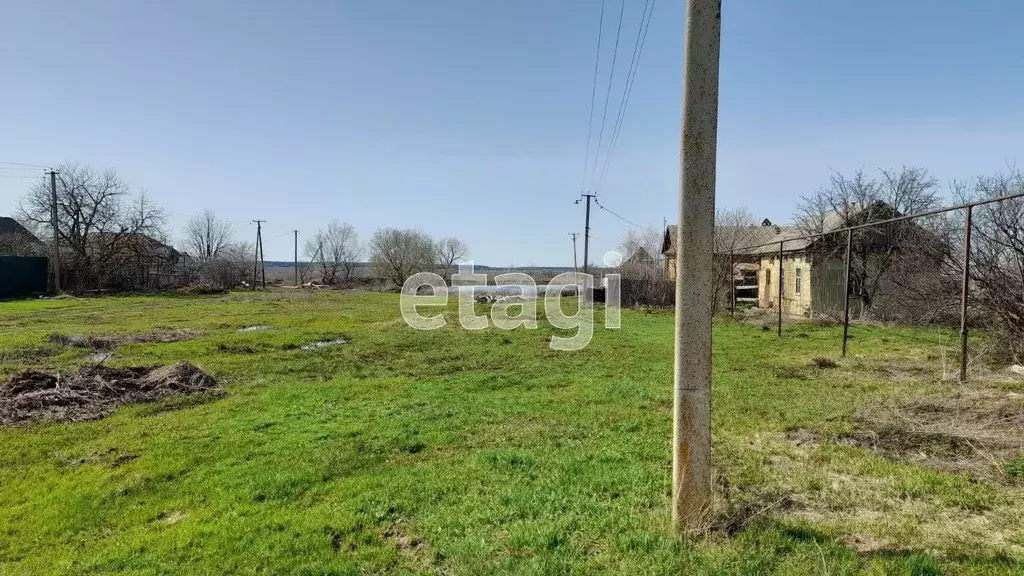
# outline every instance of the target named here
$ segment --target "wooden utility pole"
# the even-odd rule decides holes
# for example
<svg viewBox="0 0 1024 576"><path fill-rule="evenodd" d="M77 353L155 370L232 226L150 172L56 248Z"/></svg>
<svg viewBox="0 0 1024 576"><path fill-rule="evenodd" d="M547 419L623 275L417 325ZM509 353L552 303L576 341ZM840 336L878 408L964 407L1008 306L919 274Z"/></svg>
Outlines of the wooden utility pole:
<svg viewBox="0 0 1024 576"><path fill-rule="evenodd" d="M578 204L585 199L586 203L585 218L584 249L584 258L583 271L585 274L588 272L589 252L590 226L591 203L591 199L596 197L596 194L588 193L583 193L581 199L577 199L575 203Z"/></svg>
<svg viewBox="0 0 1024 576"><path fill-rule="evenodd" d="M294 279L295 287L299 285L298 253L298 252L298 229L293 230L294 236Z"/></svg>
<svg viewBox="0 0 1024 576"><path fill-rule="evenodd" d="M253 289L255 290L257 279L257 270L261 270L262 274L262 287L266 289L265 274L265 269L261 230L261 224L267 222L264 220L256 219L251 222L257 224L256 250L254 258Z"/></svg>
<svg viewBox="0 0 1024 576"><path fill-rule="evenodd" d="M50 177L51 191L51 225L53 233L52 246L52 250L54 281L54 287L55 293L60 293L62 289L61 282L61 261L59 243L58 210L58 204L56 186L56 171L51 170L47 173Z"/></svg>
<svg viewBox="0 0 1024 576"><path fill-rule="evenodd" d="M712 498L711 445L712 308L714 290L713 267L720 42L721 0L687 0L680 165L680 184L676 274L672 518L677 531L691 534L705 531L710 525Z"/></svg>
<svg viewBox="0 0 1024 576"><path fill-rule="evenodd" d="M574 275L578 274L577 249L577 243L576 241L579 235L578 233L570 233L573 243L574 267Z"/></svg>

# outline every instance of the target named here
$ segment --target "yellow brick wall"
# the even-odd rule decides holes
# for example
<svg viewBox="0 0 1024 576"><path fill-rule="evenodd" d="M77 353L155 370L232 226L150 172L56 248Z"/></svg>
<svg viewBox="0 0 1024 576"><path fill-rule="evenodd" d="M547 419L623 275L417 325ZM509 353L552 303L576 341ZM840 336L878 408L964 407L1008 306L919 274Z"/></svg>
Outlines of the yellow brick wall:
<svg viewBox="0 0 1024 576"><path fill-rule="evenodd" d="M811 295L811 265L803 256L793 255L784 255L783 260L784 279L783 294L783 314L790 316L806 316L810 314L812 302ZM777 257L762 257L758 279L758 304L761 309L775 308L778 297L779 265ZM801 278L799 295L796 291L796 278L799 269Z"/></svg>
<svg viewBox="0 0 1024 576"><path fill-rule="evenodd" d="M676 258L673 256L667 256L665 260L667 278L671 281L675 281L676 277Z"/></svg>

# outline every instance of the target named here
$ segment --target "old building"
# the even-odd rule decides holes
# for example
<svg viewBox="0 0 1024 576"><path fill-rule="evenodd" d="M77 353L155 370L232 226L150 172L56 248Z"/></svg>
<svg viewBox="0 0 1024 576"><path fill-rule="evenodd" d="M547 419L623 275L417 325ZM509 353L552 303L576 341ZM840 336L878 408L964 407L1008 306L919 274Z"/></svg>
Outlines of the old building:
<svg viewBox="0 0 1024 576"><path fill-rule="evenodd" d="M846 299L850 300L851 314L855 317L898 318L913 308L912 293L941 285L943 281L938 264L946 250L940 239L909 221L872 228L860 228L854 235L853 271L848 290L843 291L846 283L845 251L845 233L826 234L842 230L846 224L859 224L856 211L846 219L834 212L823 214L820 225L822 236L806 238L806 231L799 228L774 226L768 220L761 227L716 229L716 274L721 268L724 287L733 282L738 302L755 302L758 308L776 310L780 305L785 316L841 318ZM671 225L665 232L663 252L666 258L666 277L675 279L676 227ZM899 217L894 211L872 206L872 214L886 214L886 218ZM728 264L730 260L734 263L730 272Z"/></svg>

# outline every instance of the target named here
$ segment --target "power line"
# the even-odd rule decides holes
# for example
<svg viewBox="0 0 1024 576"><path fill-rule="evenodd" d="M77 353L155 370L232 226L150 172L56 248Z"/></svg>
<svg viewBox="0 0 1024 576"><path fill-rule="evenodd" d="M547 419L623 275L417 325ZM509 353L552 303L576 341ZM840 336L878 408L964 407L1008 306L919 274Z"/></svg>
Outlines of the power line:
<svg viewBox="0 0 1024 576"><path fill-rule="evenodd" d="M624 222L642 230L654 233L658 232L646 226L642 226L632 221L609 209L602 204L595 198L595 202L600 209L605 211Z"/></svg>
<svg viewBox="0 0 1024 576"><path fill-rule="evenodd" d="M586 182L587 169L589 164L590 147L592 138L592 128L594 111L596 100L596 95L597 81L599 72L600 54L603 32L603 24L605 8L605 0L602 0L599 21L599 27L593 79L590 112L588 123L588 129L587 146L581 182L581 193L583 192ZM597 162L597 158L595 158L595 163Z"/></svg>
<svg viewBox="0 0 1024 576"><path fill-rule="evenodd" d="M596 187L598 190L602 187L611 163L612 158L619 138L638 70L650 24L657 0L645 0L645 4L634 45L633 55L623 90L616 122L608 150L605 156L605 162Z"/></svg>
<svg viewBox="0 0 1024 576"><path fill-rule="evenodd" d="M4 164L9 165L26 167L44 169L49 167L42 165L22 163L5 161L0 161L0 164Z"/></svg>
<svg viewBox="0 0 1024 576"><path fill-rule="evenodd" d="M608 107L614 76L623 18L625 6L625 0L621 0L620 10L612 59L602 118L600 131L596 149L597 153L594 164L591 170L590 182L593 183L601 148L606 123Z"/></svg>

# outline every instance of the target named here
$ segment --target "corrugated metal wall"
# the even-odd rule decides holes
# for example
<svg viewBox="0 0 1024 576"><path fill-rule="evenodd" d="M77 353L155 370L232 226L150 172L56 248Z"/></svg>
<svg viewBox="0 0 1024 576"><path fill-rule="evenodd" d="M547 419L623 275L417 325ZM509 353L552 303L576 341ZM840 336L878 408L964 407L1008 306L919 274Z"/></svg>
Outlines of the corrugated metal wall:
<svg viewBox="0 0 1024 576"><path fill-rule="evenodd" d="M26 297L47 292L48 284L48 258L41 257L0 256L0 298L13 298Z"/></svg>

